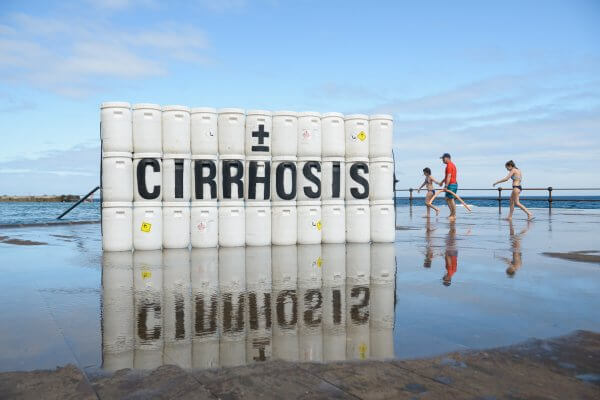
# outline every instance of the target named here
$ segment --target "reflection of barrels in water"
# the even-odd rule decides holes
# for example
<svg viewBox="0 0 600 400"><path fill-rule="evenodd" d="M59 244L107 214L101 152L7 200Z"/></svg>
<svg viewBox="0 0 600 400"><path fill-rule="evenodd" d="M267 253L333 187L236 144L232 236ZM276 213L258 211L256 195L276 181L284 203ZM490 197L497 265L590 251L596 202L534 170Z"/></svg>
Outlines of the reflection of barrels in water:
<svg viewBox="0 0 600 400"><path fill-rule="evenodd" d="M347 286L346 291L346 306L347 314L346 318L347 326L347 338L346 355L347 359L356 359L363 360L369 358L370 354L370 332L369 328L370 310L370 290L369 286Z"/></svg>
<svg viewBox="0 0 600 400"><path fill-rule="evenodd" d="M334 361L346 359L346 304L345 285L339 285L341 286L323 287L323 361Z"/></svg>

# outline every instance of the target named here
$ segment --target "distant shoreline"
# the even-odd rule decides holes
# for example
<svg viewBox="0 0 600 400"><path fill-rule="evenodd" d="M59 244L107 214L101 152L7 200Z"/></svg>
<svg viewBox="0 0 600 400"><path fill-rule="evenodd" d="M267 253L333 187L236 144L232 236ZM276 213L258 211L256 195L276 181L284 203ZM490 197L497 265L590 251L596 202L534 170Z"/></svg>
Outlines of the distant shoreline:
<svg viewBox="0 0 600 400"><path fill-rule="evenodd" d="M80 200L81 196L77 195L52 195L30 196L10 196L2 195L0 198L0 202L75 202Z"/></svg>

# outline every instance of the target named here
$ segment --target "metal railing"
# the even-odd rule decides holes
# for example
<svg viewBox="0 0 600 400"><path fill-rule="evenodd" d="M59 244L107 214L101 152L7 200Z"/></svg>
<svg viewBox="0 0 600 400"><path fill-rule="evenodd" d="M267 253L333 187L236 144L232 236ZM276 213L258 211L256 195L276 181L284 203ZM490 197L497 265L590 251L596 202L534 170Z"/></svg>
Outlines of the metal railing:
<svg viewBox="0 0 600 400"><path fill-rule="evenodd" d="M600 188L554 188L550 186L545 188L522 188L522 191L544 191L548 193L545 199L540 197L534 198L521 197L520 201L547 201L549 210L551 210L553 202L599 202L600 198L560 198L558 199L553 197L553 192L558 191L600 191ZM499 212L501 211L502 201L507 201L511 199L508 197L502 197L502 192L504 191L509 193L512 192L512 188L505 188L500 187L496 188L460 188L460 192L469 191L497 191L498 195L496 198L484 197L468 197L460 196L464 200L496 200L498 203ZM414 198L412 193L418 189L411 188L406 189L394 189L395 193L402 192L409 192L409 206L412 206Z"/></svg>

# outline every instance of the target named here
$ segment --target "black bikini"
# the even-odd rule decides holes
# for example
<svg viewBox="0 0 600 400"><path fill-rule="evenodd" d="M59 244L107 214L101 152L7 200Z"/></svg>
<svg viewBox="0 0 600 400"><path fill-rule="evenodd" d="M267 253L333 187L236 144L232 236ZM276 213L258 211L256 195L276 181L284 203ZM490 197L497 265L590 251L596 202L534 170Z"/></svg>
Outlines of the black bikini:
<svg viewBox="0 0 600 400"><path fill-rule="evenodd" d="M512 186L514 190L514 188L516 188L520 190L518 191L522 191L522 186L520 185L516 185Z"/></svg>

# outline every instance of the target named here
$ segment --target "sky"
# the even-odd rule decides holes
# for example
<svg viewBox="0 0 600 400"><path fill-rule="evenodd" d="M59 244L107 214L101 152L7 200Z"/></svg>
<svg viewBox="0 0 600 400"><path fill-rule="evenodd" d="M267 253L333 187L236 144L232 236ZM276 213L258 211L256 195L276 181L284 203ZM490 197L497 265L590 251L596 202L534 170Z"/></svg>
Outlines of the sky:
<svg viewBox="0 0 600 400"><path fill-rule="evenodd" d="M187 1L131 0L26 1L0 0L0 194L84 194L99 183L99 106L104 100L254 109L360 113L388 113L394 116L394 150L399 189L420 186L423 167L430 167L438 180L444 174L439 155L450 152L457 166L460 187L487 187L506 174L503 163L512 158L523 172L525 187L600 187L600 175L594 169L600 160L600 0L542 1L375 1L191 0Z"/></svg>

